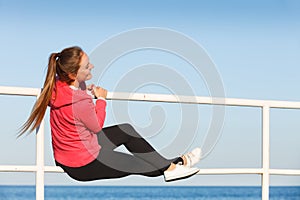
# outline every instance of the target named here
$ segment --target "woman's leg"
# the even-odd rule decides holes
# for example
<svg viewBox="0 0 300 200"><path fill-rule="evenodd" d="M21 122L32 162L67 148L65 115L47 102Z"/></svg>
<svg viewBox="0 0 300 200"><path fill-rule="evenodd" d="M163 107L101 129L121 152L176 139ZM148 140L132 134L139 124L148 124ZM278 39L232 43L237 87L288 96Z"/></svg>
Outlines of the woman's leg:
<svg viewBox="0 0 300 200"><path fill-rule="evenodd" d="M105 179L119 178L124 177L130 175L142 175L152 177L154 177L162 175L161 171L156 168L148 163L132 155L127 154L106 149L102 148L97 159L90 163L82 167L78 167L74 168L65 166L57 162L56 161L56 165L62 167L65 172L72 178L79 181L89 181Z"/></svg>
<svg viewBox="0 0 300 200"><path fill-rule="evenodd" d="M102 148L99 155L98 159L103 163L111 167L116 168L121 171L126 171L130 173L139 172L139 174L151 173L158 174L162 175L165 170L169 167L171 163L183 162L182 158L177 158L169 160L160 155L146 140L139 135L131 125L127 124L118 125L105 128L98 134L98 139L99 143ZM130 155L118 152L112 151L117 147L121 145L123 145L134 155ZM144 166L140 164L134 162L144 161L144 165L146 162L150 166ZM131 159L136 159L140 161L132 162ZM103 149L103 155L100 154ZM119 153L116 156L115 153Z"/></svg>
<svg viewBox="0 0 300 200"><path fill-rule="evenodd" d="M111 175L115 177L115 175L118 176L137 175L141 175L145 176L154 177L163 175L163 170L159 169L151 164L133 155L126 153L115 151L108 149L104 148L100 150L100 153L97 159L98 161L109 168L114 170L118 172L116 174L112 173Z"/></svg>
<svg viewBox="0 0 300 200"><path fill-rule="evenodd" d="M176 167L180 169L172 173L168 172L168 175L164 174L165 170L170 167L171 163L175 163L180 161L183 162L181 157L170 160L165 158L155 151L155 149L133 129L133 127L127 124L123 124L121 125L104 128L98 135L99 144L101 145L101 149L97 159L85 166L75 168L67 167L57 163L57 165L61 166L68 175L74 179L80 181L87 181L114 178L119 178L134 174L154 177L155 176L165 175L165 180L168 181L186 178L198 172L199 170L182 167ZM132 155L120 152L114 151L114 149L123 144L132 154Z"/></svg>

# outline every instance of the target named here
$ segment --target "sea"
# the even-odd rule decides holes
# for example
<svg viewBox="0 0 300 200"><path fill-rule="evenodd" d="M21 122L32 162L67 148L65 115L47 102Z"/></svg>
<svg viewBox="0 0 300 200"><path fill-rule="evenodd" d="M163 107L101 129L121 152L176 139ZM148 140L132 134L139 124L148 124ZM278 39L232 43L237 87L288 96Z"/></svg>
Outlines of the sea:
<svg viewBox="0 0 300 200"><path fill-rule="evenodd" d="M45 186L45 199L48 200L113 200L198 200L239 200L237 199L246 200L261 200L261 187L257 186L252 187L248 186L235 187L227 186ZM35 199L35 186L0 186L0 200L31 200ZM281 187L270 187L270 200L300 200L300 186L295 186L291 187L287 186Z"/></svg>

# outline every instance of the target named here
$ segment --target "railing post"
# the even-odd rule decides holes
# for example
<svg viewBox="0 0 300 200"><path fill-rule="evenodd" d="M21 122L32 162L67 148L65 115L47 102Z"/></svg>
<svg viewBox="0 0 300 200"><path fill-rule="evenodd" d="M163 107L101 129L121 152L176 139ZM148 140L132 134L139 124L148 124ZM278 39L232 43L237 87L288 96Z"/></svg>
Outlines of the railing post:
<svg viewBox="0 0 300 200"><path fill-rule="evenodd" d="M40 126L36 135L36 177L36 199L39 200L43 200L44 198L44 119L40 125Z"/></svg>
<svg viewBox="0 0 300 200"><path fill-rule="evenodd" d="M270 175L270 128L270 107L268 106L263 106L262 111L262 137L262 166L263 170L262 179L262 200L269 200L269 195Z"/></svg>
<svg viewBox="0 0 300 200"><path fill-rule="evenodd" d="M36 200L44 200L44 119L43 119L40 125L37 129L36 136Z"/></svg>

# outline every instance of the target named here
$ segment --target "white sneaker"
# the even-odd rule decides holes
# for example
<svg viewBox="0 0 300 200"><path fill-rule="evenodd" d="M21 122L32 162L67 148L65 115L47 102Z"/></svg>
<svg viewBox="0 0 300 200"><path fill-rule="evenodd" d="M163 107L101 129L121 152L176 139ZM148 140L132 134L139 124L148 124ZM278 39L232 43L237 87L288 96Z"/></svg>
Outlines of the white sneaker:
<svg viewBox="0 0 300 200"><path fill-rule="evenodd" d="M199 171L199 169L197 168L190 168L183 165L176 164L175 169L169 171L165 171L164 174L165 181L168 182L183 179L190 177L198 173Z"/></svg>
<svg viewBox="0 0 300 200"><path fill-rule="evenodd" d="M200 161L202 153L202 150L200 148L196 148L190 152L185 154L186 155L182 155L186 158L186 162L187 162L185 166L190 167L194 166L194 165Z"/></svg>

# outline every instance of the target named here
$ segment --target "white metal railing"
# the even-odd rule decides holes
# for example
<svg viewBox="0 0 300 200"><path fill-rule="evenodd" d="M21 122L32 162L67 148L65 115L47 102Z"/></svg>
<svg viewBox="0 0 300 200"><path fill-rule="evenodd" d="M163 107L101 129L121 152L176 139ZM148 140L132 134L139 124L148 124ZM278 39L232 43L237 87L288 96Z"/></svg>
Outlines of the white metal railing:
<svg viewBox="0 0 300 200"><path fill-rule="evenodd" d="M270 175L300 175L300 170L290 169L270 169L270 108L279 108L300 109L300 102L279 101L263 100L236 99L230 98L223 98L180 96L156 94L146 94L136 93L132 94L124 93L108 93L107 99L114 100L142 101L159 102L187 103L198 104L224 105L229 106L235 106L258 107L262 108L262 168L249 168L203 169L197 174L205 174L209 175L214 174L256 174L261 175L262 179L261 185L262 187L262 200L269 200L269 195ZM0 165L0 172L36 172L36 199L40 200L44 200L44 172L58 172L62 173L63 171L60 167L52 166L45 166L44 161L44 120L36 133L36 165L31 166L25 165ZM0 86L0 95L6 95L39 96L41 90L37 88L12 87Z"/></svg>

